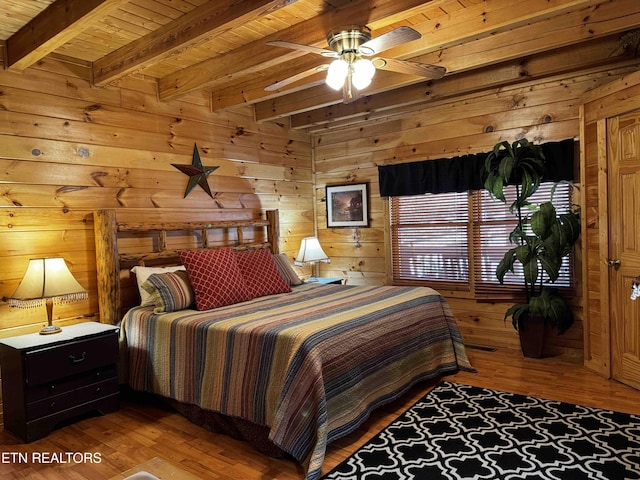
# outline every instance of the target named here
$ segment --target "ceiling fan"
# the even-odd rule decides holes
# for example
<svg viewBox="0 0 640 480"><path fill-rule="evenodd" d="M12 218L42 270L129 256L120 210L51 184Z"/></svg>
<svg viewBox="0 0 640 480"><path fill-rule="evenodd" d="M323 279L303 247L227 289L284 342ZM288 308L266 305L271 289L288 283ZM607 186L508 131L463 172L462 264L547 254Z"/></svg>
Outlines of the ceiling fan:
<svg viewBox="0 0 640 480"><path fill-rule="evenodd" d="M369 58L393 47L421 38L421 33L407 26L399 27L375 38L371 38L371 30L365 26L352 25L331 30L327 36L328 45L332 50L280 40L266 42L270 45L293 49L315 54L334 59L330 64L318 66L287 78L266 87L265 90L270 91L278 90L288 85L320 71L327 71L326 83L335 90L343 90L344 103L348 103L358 98L360 91L369 85L377 69L421 76L430 79L440 79L446 72L445 67L397 59L377 57Z"/></svg>

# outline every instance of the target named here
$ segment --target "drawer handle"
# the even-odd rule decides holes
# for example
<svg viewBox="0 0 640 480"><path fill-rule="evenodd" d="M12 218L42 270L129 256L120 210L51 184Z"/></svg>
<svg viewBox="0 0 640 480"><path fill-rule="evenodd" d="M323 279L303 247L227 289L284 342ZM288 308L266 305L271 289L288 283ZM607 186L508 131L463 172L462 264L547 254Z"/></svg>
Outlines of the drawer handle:
<svg viewBox="0 0 640 480"><path fill-rule="evenodd" d="M83 352L81 356L78 357L74 355L69 355L69 359L72 364L78 364L84 362L86 358L86 352L87 351Z"/></svg>

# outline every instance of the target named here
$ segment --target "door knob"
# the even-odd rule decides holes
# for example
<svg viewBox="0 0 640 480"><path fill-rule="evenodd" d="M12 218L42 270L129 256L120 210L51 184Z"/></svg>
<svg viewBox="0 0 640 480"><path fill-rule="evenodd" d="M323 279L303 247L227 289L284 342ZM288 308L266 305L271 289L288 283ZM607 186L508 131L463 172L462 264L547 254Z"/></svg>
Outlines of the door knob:
<svg viewBox="0 0 640 480"><path fill-rule="evenodd" d="M607 265L616 269L617 269L620 267L621 263L619 259L610 259L607 261Z"/></svg>

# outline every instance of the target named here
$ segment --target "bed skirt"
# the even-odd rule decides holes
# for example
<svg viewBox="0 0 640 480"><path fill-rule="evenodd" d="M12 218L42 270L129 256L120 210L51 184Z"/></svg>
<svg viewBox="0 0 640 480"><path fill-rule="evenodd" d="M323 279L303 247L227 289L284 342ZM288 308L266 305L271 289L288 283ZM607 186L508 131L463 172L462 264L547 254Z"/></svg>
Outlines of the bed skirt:
<svg viewBox="0 0 640 480"><path fill-rule="evenodd" d="M210 432L223 434L238 440L246 441L262 454L272 457L289 459L295 461L292 456L287 453L268 439L270 427L259 425L244 419L229 416L213 411L203 409L195 405L181 403L175 400L167 398L161 398L161 400L188 420L194 424L204 428Z"/></svg>

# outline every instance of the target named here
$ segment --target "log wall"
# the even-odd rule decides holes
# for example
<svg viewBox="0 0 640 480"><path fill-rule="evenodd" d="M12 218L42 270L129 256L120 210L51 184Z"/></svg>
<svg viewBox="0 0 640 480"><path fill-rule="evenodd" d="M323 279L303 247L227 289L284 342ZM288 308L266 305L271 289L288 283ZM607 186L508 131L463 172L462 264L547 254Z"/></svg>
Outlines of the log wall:
<svg viewBox="0 0 640 480"><path fill-rule="evenodd" d="M45 321L45 310L23 310L10 308L7 300L18 285L30 257L63 255L77 279L89 290L89 301L54 307L54 317L62 325L88 319L99 320L92 211L102 208L114 208L134 216L158 217L164 213L184 215L186 219L210 214L216 219L235 217L257 218L266 209L280 209L282 250L292 259L303 236L313 235L315 228L333 263L321 265L321 275L345 277L350 284L384 284L389 282L386 200L380 198L377 181L377 165L454 156L491 149L496 142L525 136L536 143L580 137L579 118L580 98L588 91L625 74L637 67L602 68L553 77L436 100L411 112L382 114L360 125L305 133L278 123L255 123L250 110L212 114L205 99L196 95L170 102L157 102L155 84L140 76L106 88L90 88L87 65L49 58L20 74L0 69L0 307L0 338L39 330ZM508 304L483 302L448 296L468 343L495 346L517 346L517 335L502 319ZM325 185L369 182L371 227L355 229L326 229ZM197 187L185 197L187 178L171 164L191 164L194 142L198 145L203 164L219 168L208 177L213 199ZM566 335L553 339L553 350L582 355L582 296L572 298L578 321Z"/></svg>
<svg viewBox="0 0 640 480"><path fill-rule="evenodd" d="M229 113L212 114L206 100L195 95L172 102L157 102L155 84L143 78L127 80L116 87L94 88L89 86L87 65L48 58L21 74L0 69L0 270L0 337L38 331L46 321L45 308L29 310L10 308L7 300L17 287L30 258L45 256L63 256L77 279L89 292L89 301L54 306L54 320L62 326L87 319L98 320L97 281L92 212L97 209L113 208L132 217L158 218L166 212L187 220L199 219L258 218L267 209L280 209L281 250L293 258L302 238L314 233L313 182L309 136L275 123L255 124L251 110ZM218 167L208 178L212 199L198 185L185 197L188 178L171 164L191 164L194 142L198 147L203 165ZM136 241L134 237L127 246L133 248Z"/></svg>
<svg viewBox="0 0 640 480"><path fill-rule="evenodd" d="M351 127L346 125L339 130L317 131L313 138L316 177L317 219L320 241L332 260L331 264L320 266L323 276L343 276L352 284L384 284L390 282L388 265L390 249L387 237L388 221L385 211L387 200L379 196L377 166L387 164L452 157L472 153L490 151L496 143L506 140L511 142L521 137L541 143L580 137L579 107L582 94L638 67L605 68L574 72L570 76L551 77L431 102L410 114L386 116L379 114L366 123ZM486 346L502 346L519 347L518 338L510 323L503 322L504 313L511 303L477 301L448 294L448 298L459 322L466 342ZM368 182L370 187L370 228L348 229L328 229L326 225L325 186L330 185ZM582 356L582 339L581 250L577 248L576 295L571 299L577 320L570 330L562 336L551 335L547 354L562 352ZM582 186L576 182L575 201L582 204ZM576 167L579 162L576 148Z"/></svg>

